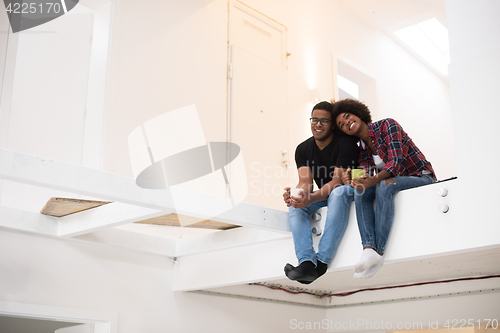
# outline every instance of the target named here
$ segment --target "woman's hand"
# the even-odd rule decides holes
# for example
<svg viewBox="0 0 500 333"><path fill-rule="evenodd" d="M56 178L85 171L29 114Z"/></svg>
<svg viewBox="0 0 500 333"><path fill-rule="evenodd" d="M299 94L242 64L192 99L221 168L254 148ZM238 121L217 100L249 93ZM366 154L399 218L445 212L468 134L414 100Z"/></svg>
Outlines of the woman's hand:
<svg viewBox="0 0 500 333"><path fill-rule="evenodd" d="M371 177L370 178L368 174L363 174L360 178L356 178L351 181L351 186L357 190L364 191L364 190L369 188L376 184L378 181L375 177Z"/></svg>

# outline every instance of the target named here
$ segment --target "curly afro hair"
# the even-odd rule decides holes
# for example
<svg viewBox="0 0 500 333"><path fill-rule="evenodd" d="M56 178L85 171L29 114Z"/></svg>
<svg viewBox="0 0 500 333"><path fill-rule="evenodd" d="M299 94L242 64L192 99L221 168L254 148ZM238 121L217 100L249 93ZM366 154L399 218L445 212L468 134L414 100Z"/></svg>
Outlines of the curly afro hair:
<svg viewBox="0 0 500 333"><path fill-rule="evenodd" d="M336 102L332 100L333 107L332 112L332 116L335 123L336 123L337 116L343 113L348 113L352 114L356 116L361 120L366 123L372 122L371 114L367 106L363 103L357 100L351 99L343 99L345 100L340 100Z"/></svg>

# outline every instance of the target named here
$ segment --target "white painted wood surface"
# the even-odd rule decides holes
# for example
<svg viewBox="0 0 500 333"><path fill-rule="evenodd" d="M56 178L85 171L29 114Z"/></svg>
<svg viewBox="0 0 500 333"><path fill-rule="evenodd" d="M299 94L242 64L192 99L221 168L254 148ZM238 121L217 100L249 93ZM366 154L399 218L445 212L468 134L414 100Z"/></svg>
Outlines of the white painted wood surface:
<svg viewBox="0 0 500 333"><path fill-rule="evenodd" d="M22 153L0 148L0 178L16 182L39 186L51 189L67 191L105 200L119 202L119 204L108 204L106 208L102 207L66 217L60 218L60 229L58 235L70 236L78 235L105 227L133 222L174 212L194 217L207 218L220 222L275 231L287 234L289 230L287 212L265 208L247 203L240 203L222 214L215 216L219 211L216 206L221 205L233 204L231 200L196 192L178 189L176 193L176 202L183 202L182 209L176 209L169 190L149 190L138 187L133 178L127 177ZM28 213L27 220L34 220ZM33 228L29 231L37 232L37 228ZM13 227L12 223L4 226Z"/></svg>

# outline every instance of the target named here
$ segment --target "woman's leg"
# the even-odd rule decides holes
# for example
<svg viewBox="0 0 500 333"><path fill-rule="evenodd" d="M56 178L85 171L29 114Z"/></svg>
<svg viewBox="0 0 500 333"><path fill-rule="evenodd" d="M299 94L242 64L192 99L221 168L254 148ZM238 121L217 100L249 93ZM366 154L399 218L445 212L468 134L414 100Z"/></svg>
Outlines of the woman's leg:
<svg viewBox="0 0 500 333"><path fill-rule="evenodd" d="M387 179L376 185L375 214L375 249L379 254L383 254L385 251L385 246L387 242L392 225L394 214L394 194L400 191L421 186L430 184L434 182L432 178L425 176L399 176L393 178Z"/></svg>
<svg viewBox="0 0 500 333"><path fill-rule="evenodd" d="M357 190L355 194L356 215L358 223L358 227L362 241L363 249L363 253L359 261L355 264L354 269L355 273L363 272L370 267L377 264L380 260L380 256L374 251L376 243L375 220L374 203L376 191L375 185L362 192Z"/></svg>
<svg viewBox="0 0 500 333"><path fill-rule="evenodd" d="M361 259L355 268L354 278L369 278L375 274L383 265L384 260L383 256L394 216L394 194L400 191L433 183L433 179L427 176L417 177L396 177L385 180L374 186L376 191L375 196L375 242L374 251L370 251L364 250L363 255L366 254L364 262Z"/></svg>
<svg viewBox="0 0 500 333"><path fill-rule="evenodd" d="M363 191L356 190L354 196L356 215L359 230L362 242L363 248L370 247L375 249L375 214L374 207L373 203L375 199L375 195L376 191L375 186L373 186Z"/></svg>

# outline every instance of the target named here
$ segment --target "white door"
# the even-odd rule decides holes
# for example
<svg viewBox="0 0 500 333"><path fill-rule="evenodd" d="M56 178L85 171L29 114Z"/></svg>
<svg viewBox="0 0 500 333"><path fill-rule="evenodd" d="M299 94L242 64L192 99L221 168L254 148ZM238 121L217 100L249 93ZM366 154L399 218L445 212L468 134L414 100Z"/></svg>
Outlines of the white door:
<svg viewBox="0 0 500 333"><path fill-rule="evenodd" d="M287 209L282 200L283 187L288 184L287 162L289 164L288 143L287 77L286 60L286 28L267 17L235 1L230 16L230 78L229 93L230 97L229 140L240 147L245 163L248 185L248 195L245 202L283 210Z"/></svg>

